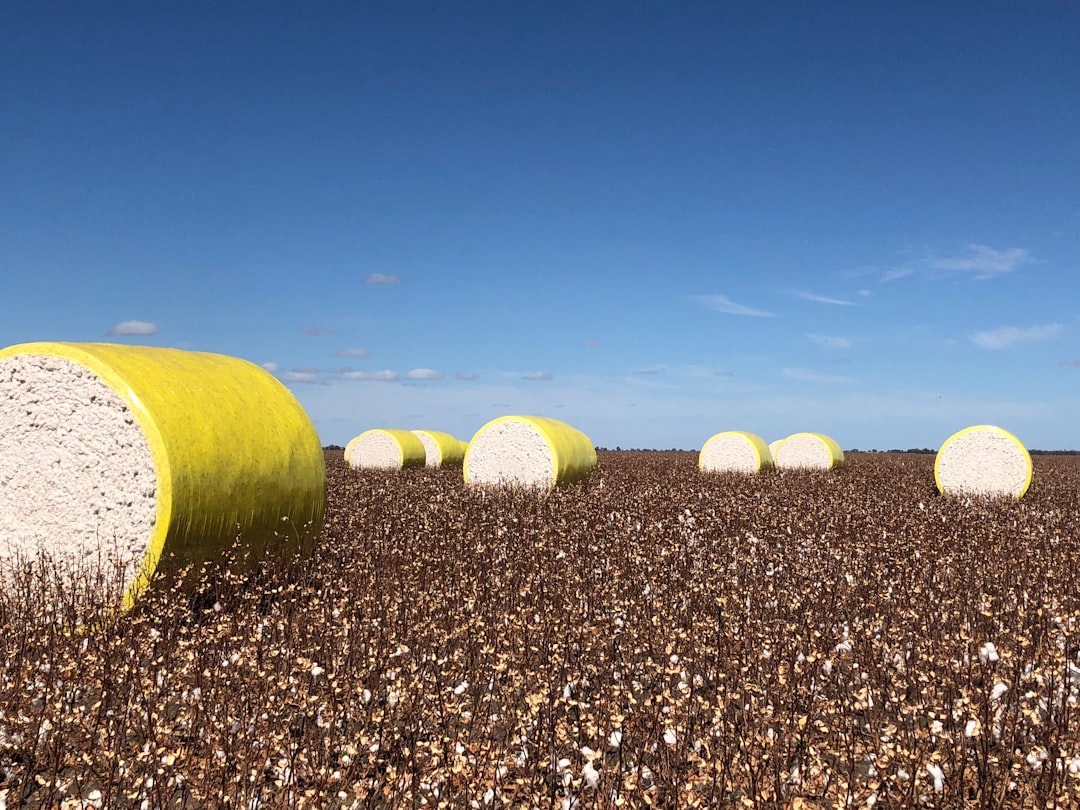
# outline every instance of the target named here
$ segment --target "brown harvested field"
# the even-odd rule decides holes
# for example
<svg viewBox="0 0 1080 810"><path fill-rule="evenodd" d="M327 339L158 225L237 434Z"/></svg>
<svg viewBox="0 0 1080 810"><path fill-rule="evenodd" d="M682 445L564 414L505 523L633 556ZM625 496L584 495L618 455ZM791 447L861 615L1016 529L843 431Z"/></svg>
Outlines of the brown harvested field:
<svg viewBox="0 0 1080 810"><path fill-rule="evenodd" d="M71 635L55 629L65 610L24 592L0 598L0 792L9 807L592 807L1077 806L1080 800L1080 457L1035 457L1035 483L1022 502L969 503L940 497L933 486L933 456L851 454L842 470L824 474L778 472L751 478L698 475L695 453L602 452L590 481L545 496L470 492L456 470L352 471L330 451L328 521L313 561L290 572L266 572L251 581L221 574L193 599L159 589L128 615L95 633Z"/></svg>

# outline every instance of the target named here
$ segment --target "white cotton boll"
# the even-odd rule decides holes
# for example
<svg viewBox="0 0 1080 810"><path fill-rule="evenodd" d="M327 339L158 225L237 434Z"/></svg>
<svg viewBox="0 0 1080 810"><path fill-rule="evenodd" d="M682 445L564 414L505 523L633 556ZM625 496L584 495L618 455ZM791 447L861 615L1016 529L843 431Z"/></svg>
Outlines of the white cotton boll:
<svg viewBox="0 0 1080 810"><path fill-rule="evenodd" d="M1070 774L1076 774L1080 773L1080 756L1076 756L1068 760L1068 770Z"/></svg>
<svg viewBox="0 0 1080 810"><path fill-rule="evenodd" d="M936 793L942 793L944 786L944 774L940 766L932 762L926 765L927 772L933 781L934 789Z"/></svg>
<svg viewBox="0 0 1080 810"><path fill-rule="evenodd" d="M998 701L1007 692L1009 687L1004 682L998 682L993 688L991 695L991 700Z"/></svg>
<svg viewBox="0 0 1080 810"><path fill-rule="evenodd" d="M965 723L964 736L970 738L976 736L978 729L978 721L975 719L970 719Z"/></svg>
<svg viewBox="0 0 1080 810"><path fill-rule="evenodd" d="M325 672L324 668L320 666L316 663L313 663L311 668L310 673L313 678L321 675Z"/></svg>
<svg viewBox="0 0 1080 810"><path fill-rule="evenodd" d="M979 649L979 658L982 663L995 663L999 661L1000 657L993 642L988 641Z"/></svg>
<svg viewBox="0 0 1080 810"><path fill-rule="evenodd" d="M459 696L463 694L468 688L468 682L462 682L454 688L453 693L455 696Z"/></svg>
<svg viewBox="0 0 1080 810"><path fill-rule="evenodd" d="M676 745L677 741L677 732L673 729L666 729L663 735L663 739L665 743L670 746Z"/></svg>
<svg viewBox="0 0 1080 810"><path fill-rule="evenodd" d="M833 665L831 659L826 659L822 664L821 668L824 675L827 677L831 676L833 669Z"/></svg>
<svg viewBox="0 0 1080 810"><path fill-rule="evenodd" d="M902 782L910 781L910 774L905 768L901 767L897 769L897 779Z"/></svg>
<svg viewBox="0 0 1080 810"><path fill-rule="evenodd" d="M591 761L587 761L582 770L582 775L585 786L591 789L595 789L597 787L599 780L599 772L596 770Z"/></svg>
<svg viewBox="0 0 1080 810"><path fill-rule="evenodd" d="M608 741L610 747L616 749L620 747L623 739L623 733L619 730L613 730L610 735Z"/></svg>
<svg viewBox="0 0 1080 810"><path fill-rule="evenodd" d="M567 758L562 758L557 761L556 768L557 772L561 774L569 768L571 764L571 760Z"/></svg>

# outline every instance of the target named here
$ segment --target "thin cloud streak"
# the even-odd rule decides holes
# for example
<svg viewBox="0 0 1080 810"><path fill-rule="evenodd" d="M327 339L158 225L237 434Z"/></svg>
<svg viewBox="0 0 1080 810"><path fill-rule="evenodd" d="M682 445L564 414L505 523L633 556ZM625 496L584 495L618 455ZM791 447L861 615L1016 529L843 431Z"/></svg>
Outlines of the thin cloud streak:
<svg viewBox="0 0 1080 810"><path fill-rule="evenodd" d="M394 274L372 273L365 278L365 283L372 285L392 285L400 282L400 277Z"/></svg>
<svg viewBox="0 0 1080 810"><path fill-rule="evenodd" d="M303 326L300 331L305 334L318 337L329 336L334 334L334 329L314 326Z"/></svg>
<svg viewBox="0 0 1080 810"><path fill-rule="evenodd" d="M755 317L776 317L774 313L737 303L724 295L713 294L696 296L696 300L714 311L726 314Z"/></svg>
<svg viewBox="0 0 1080 810"><path fill-rule="evenodd" d="M383 370L374 372L356 371L345 372L341 376L342 379L352 381L393 382L398 380L398 376L397 372L390 370Z"/></svg>
<svg viewBox="0 0 1080 810"><path fill-rule="evenodd" d="M962 273L973 273L976 280L986 280L1013 272L1018 268L1033 261L1031 254L1025 249L1013 248L997 250L981 244L968 244L966 253L962 255L932 258L928 260L928 266L933 270L949 274Z"/></svg>
<svg viewBox="0 0 1080 810"><path fill-rule="evenodd" d="M554 375L550 372L542 371L536 371L538 372L533 372L523 375L522 379L533 381L550 381L554 379Z"/></svg>
<svg viewBox="0 0 1080 810"><path fill-rule="evenodd" d="M444 375L440 372L427 368L415 368L406 373L406 377L411 380L440 380L444 379Z"/></svg>
<svg viewBox="0 0 1080 810"><path fill-rule="evenodd" d="M343 358L365 359L370 358L371 354L367 349L359 348L346 348L337 352L337 356Z"/></svg>
<svg viewBox="0 0 1080 810"><path fill-rule="evenodd" d="M969 337L974 344L982 348L994 350L1005 349L1015 345L1050 340L1059 336L1063 330L1063 326L1059 322L1026 328L1012 327L1002 327L997 329L972 333Z"/></svg>
<svg viewBox="0 0 1080 810"><path fill-rule="evenodd" d="M849 301L829 296L802 291L792 293L794 296L807 301L837 306L857 306L854 302Z"/></svg>

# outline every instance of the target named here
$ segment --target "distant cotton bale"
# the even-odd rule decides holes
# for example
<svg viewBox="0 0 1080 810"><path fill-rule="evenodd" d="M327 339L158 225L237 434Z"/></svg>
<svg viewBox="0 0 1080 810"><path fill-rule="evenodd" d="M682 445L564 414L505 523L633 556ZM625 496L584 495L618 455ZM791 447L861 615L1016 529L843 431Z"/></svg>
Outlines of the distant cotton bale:
<svg viewBox="0 0 1080 810"><path fill-rule="evenodd" d="M547 490L558 484L569 483L587 477L596 464L596 451L588 436L562 421L539 416L504 416L493 420L481 427L469 444L464 460L464 479L467 484L505 486Z"/></svg>
<svg viewBox="0 0 1080 810"><path fill-rule="evenodd" d="M391 429L371 429L362 433L349 442L346 448L346 455L349 465L355 469L400 469L426 465L426 452L423 442L412 431Z"/></svg>
<svg viewBox="0 0 1080 810"><path fill-rule="evenodd" d="M843 451L835 440L824 434L804 432L793 434L783 440L777 450L775 461L777 468L784 469L828 470L841 466L844 461Z"/></svg>
<svg viewBox="0 0 1080 810"><path fill-rule="evenodd" d="M418 437L424 446L426 457L426 466L430 468L437 468L447 465L458 465L463 463L464 455L467 448L467 444L444 432L424 430L413 430L412 433Z"/></svg>
<svg viewBox="0 0 1080 810"><path fill-rule="evenodd" d="M773 466L773 459L768 446L760 436L752 433L740 431L726 431L714 435L705 442L699 454L699 468L704 472L730 472L751 474Z"/></svg>
<svg viewBox="0 0 1080 810"><path fill-rule="evenodd" d="M118 587L124 607L130 606L155 576L218 559L240 536L242 563L255 560L269 547L309 550L322 522L325 499L325 467L321 444L311 421L289 390L265 369L236 357L156 347L93 343L40 343L16 345L0 351L0 574L43 555L61 570L82 578L99 566Z"/></svg>
<svg viewBox="0 0 1080 810"><path fill-rule="evenodd" d="M1033 467L1029 451L1015 435L999 427L988 425L977 425L958 431L943 443L935 459L934 472L938 489L942 494L1021 498L1029 488L1033 473Z"/></svg>
<svg viewBox="0 0 1080 810"><path fill-rule="evenodd" d="M780 446L786 439L778 439L768 444L768 448L770 453L771 458L775 461Z"/></svg>

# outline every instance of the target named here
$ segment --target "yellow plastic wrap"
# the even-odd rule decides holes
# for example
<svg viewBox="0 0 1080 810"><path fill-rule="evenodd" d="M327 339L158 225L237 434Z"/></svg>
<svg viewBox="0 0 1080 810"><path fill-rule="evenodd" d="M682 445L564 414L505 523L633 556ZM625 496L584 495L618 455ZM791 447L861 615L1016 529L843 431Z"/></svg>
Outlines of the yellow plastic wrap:
<svg viewBox="0 0 1080 810"><path fill-rule="evenodd" d="M372 429L363 432L348 443L345 453L348 462L354 469L367 468L373 466L378 467L405 468L426 466L426 451L422 442L412 431L399 429ZM395 447L398 458L391 464L380 464L372 465L365 460L361 444L373 437L384 439Z"/></svg>
<svg viewBox="0 0 1080 810"><path fill-rule="evenodd" d="M956 432L942 444L935 458L934 473L936 486L941 494L964 494L959 491L953 492L945 481L942 471L943 459L947 459L949 447L956 441L972 434L986 433L991 441L1004 440L1012 451L1012 458L1001 458L991 447L969 461L973 466L971 473L978 479L976 489L982 489L984 494L998 495L1007 494L1017 499L1023 498L1030 486L1033 476L1033 464L1029 451L1017 436L1002 428L991 425L975 425ZM1009 467L1010 460L1020 465L1019 473Z"/></svg>
<svg viewBox="0 0 1080 810"><path fill-rule="evenodd" d="M699 454L698 468L704 471L706 468L704 464L707 454L707 450L712 442L730 437L737 437L750 447L755 457L754 472L760 471L774 466L774 460L769 446L762 437L750 432L742 431L725 431L716 434L708 439L703 446Z"/></svg>
<svg viewBox="0 0 1080 810"><path fill-rule="evenodd" d="M433 442L438 451L438 458L427 458L427 467L438 467L446 465L457 465L463 463L464 455L467 445L448 433L428 430L415 430L410 431L422 439L426 438Z"/></svg>
<svg viewBox="0 0 1080 810"><path fill-rule="evenodd" d="M552 462L550 485L570 483L586 478L595 467L597 460L595 447L587 435L566 423L552 418L537 416L503 416L490 421L479 429L469 444L463 463L463 475L466 483L471 483L469 468L470 458L476 447L477 439L490 428L504 422L515 422L532 427L539 434L550 451Z"/></svg>
<svg viewBox="0 0 1080 810"><path fill-rule="evenodd" d="M124 589L123 606L128 609L153 576L183 565L215 559L240 536L255 558L271 543L281 543L296 551L309 551L322 524L326 489L325 465L320 440L307 414L287 388L263 368L236 357L167 348L96 343L39 342L16 345L0 350L0 359L26 354L65 358L89 370L111 388L130 409L149 446L157 480L155 522L139 575Z"/></svg>

